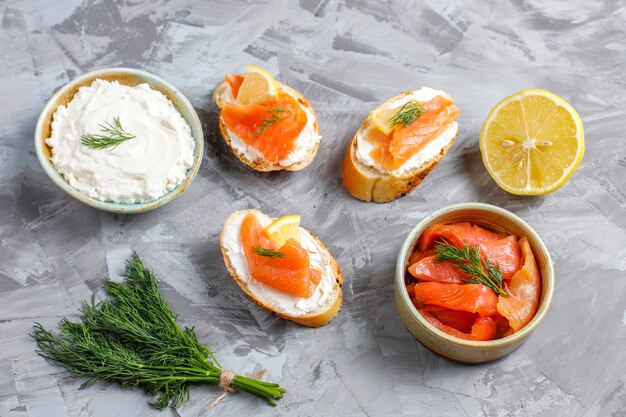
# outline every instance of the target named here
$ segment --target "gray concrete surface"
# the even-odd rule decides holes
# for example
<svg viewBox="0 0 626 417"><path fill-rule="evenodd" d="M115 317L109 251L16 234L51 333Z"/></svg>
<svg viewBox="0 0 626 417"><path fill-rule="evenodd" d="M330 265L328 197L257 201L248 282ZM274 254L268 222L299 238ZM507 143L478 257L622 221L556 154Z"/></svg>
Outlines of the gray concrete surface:
<svg viewBox="0 0 626 417"><path fill-rule="evenodd" d="M626 416L626 407L626 97L626 4L622 1L559 2L542 0L462 2L449 0L425 2L357 0L341 1L55 1L0 0L0 417L227 416ZM499 362L475 366L460 365L433 355L412 339L400 323L391 298L395 256L408 229L425 214L448 203L482 201L509 209L533 225L547 243L555 262L557 282L553 305L544 322L521 349ZM33 133L37 117L47 99L68 80L90 70L112 66L143 68L169 80L187 95L205 122L206 154L197 179L182 197L165 207L143 215L123 216L96 211L65 196L43 173L34 154ZM82 300L98 292L104 275L116 276L131 249L136 249L162 280L163 293L186 325L195 325L200 339L213 349L225 365L249 374L261 367L290 391L274 409L245 394L232 395L209 413L205 409L219 391L207 385L193 388L190 401L179 410L151 411L143 394L100 383L79 392L80 381L37 357L27 333L35 319L52 327L62 315L74 315ZM334 253L345 275L344 304L337 318L322 329L307 329L275 317L251 304L228 276L219 253L218 236L222 222L231 211L255 206L271 214L299 213ZM386 205L364 204L352 199L341 186L340 163L347 142L372 107L393 94L424 85L447 90L462 110L460 136L452 150L413 194ZM501 191L484 170L477 146L478 131L490 108L500 99L523 88L546 88L567 99L581 114L587 131L587 151L582 165L563 189L544 197L518 198ZM209 94L227 71L241 70L246 63L260 64L306 95L318 113L324 142L312 166L300 173L261 174L244 168L220 141Z"/></svg>

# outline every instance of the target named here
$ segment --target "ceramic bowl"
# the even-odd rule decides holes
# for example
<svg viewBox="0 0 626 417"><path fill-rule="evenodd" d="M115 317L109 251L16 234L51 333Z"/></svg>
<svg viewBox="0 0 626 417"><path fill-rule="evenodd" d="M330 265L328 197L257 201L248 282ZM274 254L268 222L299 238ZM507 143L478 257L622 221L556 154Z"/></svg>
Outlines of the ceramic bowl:
<svg viewBox="0 0 626 417"><path fill-rule="evenodd" d="M35 147L37 156L42 167L51 180L63 191L74 198L88 205L105 211L119 213L136 213L145 212L163 206L181 195L193 180L198 171L202 160L204 144L202 126L196 112L186 97L173 86L166 81L150 73L136 69L122 68L109 68L88 73L73 80L60 89L47 103L41 113L36 126L35 135ZM118 203L98 200L81 193L70 185L55 169L51 161L51 150L45 142L50 137L53 114L60 105L67 105L79 88L90 85L97 78L110 81L116 80L122 84L133 86L146 83L153 89L162 92L173 104L190 126L195 141L194 162L191 168L187 171L185 180L173 190L155 200L142 203Z"/></svg>
<svg viewBox="0 0 626 417"><path fill-rule="evenodd" d="M395 282L395 301L401 320L412 335L427 348L443 356L456 361L470 363L479 363L491 361L504 357L522 345L546 315L552 299L554 287L554 273L552 261L545 245L535 231L525 222L517 216L506 210L492 205L477 203L466 203L447 206L431 213L416 224L404 241L397 259ZM446 224L467 221L496 232L504 232L521 237L527 237L541 273L542 289L538 310L534 317L524 328L509 336L491 341L470 341L454 337L439 330L426 321L414 306L406 290L405 277L407 273L408 260L420 236L427 227L435 223Z"/></svg>

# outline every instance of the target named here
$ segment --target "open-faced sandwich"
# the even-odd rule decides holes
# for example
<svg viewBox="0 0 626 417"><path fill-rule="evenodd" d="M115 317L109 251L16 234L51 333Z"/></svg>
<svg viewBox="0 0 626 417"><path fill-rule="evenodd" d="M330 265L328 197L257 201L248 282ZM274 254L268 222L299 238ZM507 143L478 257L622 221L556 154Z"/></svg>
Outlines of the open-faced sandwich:
<svg viewBox="0 0 626 417"><path fill-rule="evenodd" d="M213 96L213 100L219 110L219 125L221 134L225 142L242 162L256 170L265 172L282 170L297 171L309 165L315 157L321 139L316 115L308 102L301 94L277 81L266 71L250 64L245 74L226 74L225 80L216 87Z"/></svg>
<svg viewBox="0 0 626 417"><path fill-rule="evenodd" d="M403 93L388 100L373 110L357 131L348 148L343 163L343 180L345 188L356 198L364 201L389 202L412 191L445 155L454 142L458 131L458 120L459 110L448 95L441 91L428 88L422 88L418 90Z"/></svg>
<svg viewBox="0 0 626 417"><path fill-rule="evenodd" d="M337 314L342 302L342 274L335 260L323 244L309 231L300 227L300 216L291 215L273 219L257 210L250 209L235 212L229 216L224 225L221 235L220 244L226 266L228 270L242 290L258 305L284 318L309 327L319 327L329 322Z"/></svg>

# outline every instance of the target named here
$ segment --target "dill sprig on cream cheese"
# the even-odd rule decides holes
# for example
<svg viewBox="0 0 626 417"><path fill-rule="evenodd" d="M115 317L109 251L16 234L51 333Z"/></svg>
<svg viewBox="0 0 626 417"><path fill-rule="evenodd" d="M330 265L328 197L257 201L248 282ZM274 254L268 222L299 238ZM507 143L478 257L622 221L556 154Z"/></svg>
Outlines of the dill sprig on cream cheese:
<svg viewBox="0 0 626 417"><path fill-rule="evenodd" d="M98 125L101 129L102 134L85 134L81 136L81 140L82 144L93 149L97 149L114 148L126 141L135 138L135 135L129 133L124 130L119 120L119 116L118 118L113 118L113 124L108 122Z"/></svg>
<svg viewBox="0 0 626 417"><path fill-rule="evenodd" d="M161 410L169 405L180 406L189 396L190 383L204 382L219 383L222 388L246 391L263 399L271 405L275 405L275 400L281 398L285 390L277 384L261 381L235 374L231 371L223 369L211 351L199 342L193 328L179 327L177 317L159 291L154 274L144 266L137 254L133 253L132 257L126 262L124 283L105 279L104 288L108 298L98 303L83 303L81 321L73 322L64 317L59 325L60 334L56 335L37 322L31 335L38 344L37 353L53 364L64 367L74 376L87 378L80 388L84 388L99 380L104 380L125 388L142 388L147 395L158 395L152 406ZM229 382L224 386L224 373L228 375Z"/></svg>
<svg viewBox="0 0 626 417"><path fill-rule="evenodd" d="M266 111L270 113L271 117L263 120L261 125L255 133L255 137L261 135L266 129L272 125L277 122L285 119L291 115L291 113L289 110L280 108L271 108Z"/></svg>
<svg viewBox="0 0 626 417"><path fill-rule="evenodd" d="M458 248L446 242L439 242L435 244L435 258L436 262L451 261L455 266L459 268L471 277L464 282L475 284L482 284L493 290L496 294L507 295L506 291L503 288L503 281L502 272L498 264L494 265L487 259L481 259L480 249L477 246L465 244L464 248Z"/></svg>
<svg viewBox="0 0 626 417"><path fill-rule="evenodd" d="M388 119L388 123L392 129L399 125L406 127L410 125L422 115L426 112L422 106L418 102L414 101L410 101L405 103L396 114Z"/></svg>

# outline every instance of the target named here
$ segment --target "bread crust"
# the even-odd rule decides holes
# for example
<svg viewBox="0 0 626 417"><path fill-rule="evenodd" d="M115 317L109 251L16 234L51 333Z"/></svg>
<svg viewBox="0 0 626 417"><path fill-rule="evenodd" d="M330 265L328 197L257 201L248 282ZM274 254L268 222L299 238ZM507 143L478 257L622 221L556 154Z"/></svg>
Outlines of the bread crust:
<svg viewBox="0 0 626 417"><path fill-rule="evenodd" d="M242 163L258 171L263 172L280 171L284 170L289 171L299 171L311 164L318 150L320 142L318 141L303 160L288 166L283 166L279 164L274 164L268 163L262 159L258 159L253 161L248 159L244 154L237 151L232 145L230 135L227 130L220 115L219 116L219 128L221 136L226 144ZM277 81L278 88L282 91L290 94L304 107L313 113L315 121L314 128L317 134L320 135L318 120L317 115L304 96L295 90ZM224 92L227 87L227 83L223 80L214 90L212 98L213 102L221 113L221 109L220 104L217 98Z"/></svg>
<svg viewBox="0 0 626 417"><path fill-rule="evenodd" d="M401 175L394 175L382 172L373 167L364 164L358 160L356 152L358 145L357 138L369 125L369 116L361 125L349 143L342 165L342 176L344 186L353 197L366 202L372 202L383 203L392 201L411 192L432 170L445 155L455 142L458 129L449 144L444 147L438 155L416 168ZM413 93L412 90L391 98L379 106L382 107Z"/></svg>
<svg viewBox="0 0 626 417"><path fill-rule="evenodd" d="M285 319L290 320L307 327L319 327L324 325L331 321L337 314L342 304L342 292L341 287L343 280L341 271L333 256L319 239L306 229L315 240L321 248L327 252L329 256L331 269L336 279L334 284L333 291L334 294L333 301L324 306L317 311L301 316L292 316L276 309L260 300L254 296L248 287L247 283L241 279L232 263L225 246L224 241L224 230L226 225L235 214L242 213L238 211L231 214L225 223L220 236L220 246L224 261L229 272L243 292L255 303L266 310L279 316ZM260 210L251 209L243 211L257 214L261 214Z"/></svg>

